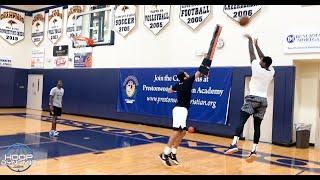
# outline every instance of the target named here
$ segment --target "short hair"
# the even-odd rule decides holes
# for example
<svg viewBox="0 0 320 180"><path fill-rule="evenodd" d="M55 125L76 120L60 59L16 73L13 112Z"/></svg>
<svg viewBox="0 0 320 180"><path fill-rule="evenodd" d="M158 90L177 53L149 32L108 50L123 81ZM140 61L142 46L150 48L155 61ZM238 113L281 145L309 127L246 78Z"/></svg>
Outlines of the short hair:
<svg viewBox="0 0 320 180"><path fill-rule="evenodd" d="M61 81L63 80L57 80L56 83L57 85L59 81L63 82Z"/></svg>
<svg viewBox="0 0 320 180"><path fill-rule="evenodd" d="M183 81L185 76L185 73L183 72L179 72L177 75L177 76L179 80L179 81Z"/></svg>
<svg viewBox="0 0 320 180"><path fill-rule="evenodd" d="M272 58L268 56L264 56L266 57L263 57L262 62L263 60L264 64L265 62L268 68L272 63Z"/></svg>

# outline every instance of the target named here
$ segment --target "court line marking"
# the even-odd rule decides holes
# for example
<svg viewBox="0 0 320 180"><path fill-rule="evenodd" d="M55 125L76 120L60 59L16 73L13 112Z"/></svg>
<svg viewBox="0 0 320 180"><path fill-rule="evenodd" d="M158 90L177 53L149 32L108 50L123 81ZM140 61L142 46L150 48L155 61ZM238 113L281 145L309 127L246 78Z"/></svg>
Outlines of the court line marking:
<svg viewBox="0 0 320 180"><path fill-rule="evenodd" d="M71 143L63 141L58 139L54 139L54 143L55 142L58 142L72 146L80 148L91 151L96 153L97 152L101 152L98 150L87 147ZM48 139L52 141L53 141L53 139L40 135L31 134L27 134L29 135L39 137L46 139Z"/></svg>
<svg viewBox="0 0 320 180"><path fill-rule="evenodd" d="M28 146L31 145L29 146L35 145L46 144L53 143L55 142L49 141L45 141L47 142L42 142L38 143L40 142L35 143L23 144ZM7 146L0 146L0 149L4 149L9 147L13 145L9 145Z"/></svg>
<svg viewBox="0 0 320 180"><path fill-rule="evenodd" d="M301 170L300 172L295 175L299 175L303 173L304 171L305 170Z"/></svg>

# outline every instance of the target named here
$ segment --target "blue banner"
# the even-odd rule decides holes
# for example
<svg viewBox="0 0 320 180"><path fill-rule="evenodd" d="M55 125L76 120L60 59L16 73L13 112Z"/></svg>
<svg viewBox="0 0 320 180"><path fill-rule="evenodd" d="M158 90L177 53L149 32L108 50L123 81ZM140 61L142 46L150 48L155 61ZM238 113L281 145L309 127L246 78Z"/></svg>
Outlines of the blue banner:
<svg viewBox="0 0 320 180"><path fill-rule="evenodd" d="M174 68L150 68L146 69L121 69L119 76L119 93L117 107L117 112L121 112L134 113L142 115L151 115L172 118L172 110L177 101L176 97L176 93L168 94L167 91L170 86L175 84L178 80L176 74L182 69ZM192 91L191 104L188 115L188 120L202 122L226 125L227 121L232 75L232 68L212 68L209 75L209 78L200 77L194 82ZM187 68L182 70L184 70L191 76L196 72L197 68Z"/></svg>

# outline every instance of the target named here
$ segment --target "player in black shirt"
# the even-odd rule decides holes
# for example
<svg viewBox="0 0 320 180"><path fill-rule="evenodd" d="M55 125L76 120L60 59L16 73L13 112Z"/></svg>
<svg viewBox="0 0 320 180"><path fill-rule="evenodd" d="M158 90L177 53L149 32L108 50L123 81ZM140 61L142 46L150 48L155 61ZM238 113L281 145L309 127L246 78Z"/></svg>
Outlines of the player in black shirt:
<svg viewBox="0 0 320 180"><path fill-rule="evenodd" d="M170 161L177 165L179 164L176 155L178 146L185 135L187 130L186 123L187 118L188 114L188 110L190 107L191 96L191 92L194 81L202 75L207 76L211 64L211 60L205 58L202 64L196 73L190 77L186 72L181 72L176 76L180 81L173 86L169 88L168 91L169 94L176 92L177 94L177 102L172 112L173 114L173 127L174 133L170 137L166 147L165 146L164 152L159 155L163 163L168 166L172 166L171 165Z"/></svg>
<svg viewBox="0 0 320 180"><path fill-rule="evenodd" d="M163 152L159 156L162 162L167 166L171 166L171 162L177 165L179 164L176 156L177 150L181 141L186 133L186 122L188 114L188 110L190 106L192 86L195 80L201 76L209 77L208 76L212 60L218 40L220 34L222 29L221 25L217 25L212 38L208 52L206 58L203 59L202 63L198 69L195 74L190 77L186 72L181 72L176 76L180 81L168 89L168 93L177 92L177 103L173 109L172 113L173 115L173 127L174 133L170 137L168 142Z"/></svg>

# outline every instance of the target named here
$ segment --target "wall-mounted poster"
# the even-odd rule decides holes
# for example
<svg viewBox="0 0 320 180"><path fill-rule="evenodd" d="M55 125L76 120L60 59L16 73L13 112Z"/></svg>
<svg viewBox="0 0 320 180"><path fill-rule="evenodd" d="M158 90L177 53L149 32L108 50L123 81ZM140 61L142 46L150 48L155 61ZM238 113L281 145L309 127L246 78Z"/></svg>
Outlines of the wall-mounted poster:
<svg viewBox="0 0 320 180"><path fill-rule="evenodd" d="M31 68L44 68L44 63L45 53L45 49L43 48L33 48L32 51L31 66Z"/></svg>
<svg viewBox="0 0 320 180"><path fill-rule="evenodd" d="M211 5L180 5L180 14L179 16L180 18L183 22L194 30L195 29L202 23L204 22L206 18L210 15L211 11Z"/></svg>
<svg viewBox="0 0 320 180"><path fill-rule="evenodd" d="M302 28L300 29L294 29L285 33L283 37L284 53L319 53L320 51L320 32L317 28L313 29Z"/></svg>
<svg viewBox="0 0 320 180"><path fill-rule="evenodd" d="M136 6L134 5L120 5L116 7L114 18L114 30L118 33L123 37L124 37L135 27L136 23Z"/></svg>
<svg viewBox="0 0 320 180"><path fill-rule="evenodd" d="M25 31L25 26L24 21L25 17L25 13L11 10L3 8L1 8L0 11L0 36L6 41L11 44L14 44L24 39Z"/></svg>
<svg viewBox="0 0 320 180"><path fill-rule="evenodd" d="M54 57L59 56L68 56L68 45L61 45L57 46L54 46L53 49L53 55Z"/></svg>
<svg viewBox="0 0 320 180"><path fill-rule="evenodd" d="M92 52L86 52L84 53L75 53L74 56L74 68L91 68L92 66Z"/></svg>
<svg viewBox="0 0 320 180"><path fill-rule="evenodd" d="M48 23L48 37L50 41L54 44L59 40L62 35L63 17L63 7L58 7L60 8L50 9L49 8Z"/></svg>
<svg viewBox="0 0 320 180"><path fill-rule="evenodd" d="M169 23L170 19L170 5L145 5L144 8L144 24L152 33L156 35Z"/></svg>
<svg viewBox="0 0 320 180"><path fill-rule="evenodd" d="M10 56L0 56L0 67L12 67L12 57Z"/></svg>
<svg viewBox="0 0 320 180"><path fill-rule="evenodd" d="M41 43L44 38L45 16L45 11L43 11L41 12L33 13L32 27L32 31L31 38L34 44L37 46Z"/></svg>
<svg viewBox="0 0 320 180"><path fill-rule="evenodd" d="M53 61L55 69L56 68L68 68L68 56L56 56L58 57L53 57Z"/></svg>
<svg viewBox="0 0 320 180"><path fill-rule="evenodd" d="M223 8L224 13L225 13L231 18L238 22L239 22L241 17L246 16L248 16L250 18L260 10L262 6L260 5L224 5L224 10Z"/></svg>
<svg viewBox="0 0 320 180"><path fill-rule="evenodd" d="M79 17L77 21L76 16L76 15L83 12L83 5L70 5L68 6L67 23L67 27L66 32L68 37L70 38L74 35L77 36L81 34L82 26L82 16Z"/></svg>

